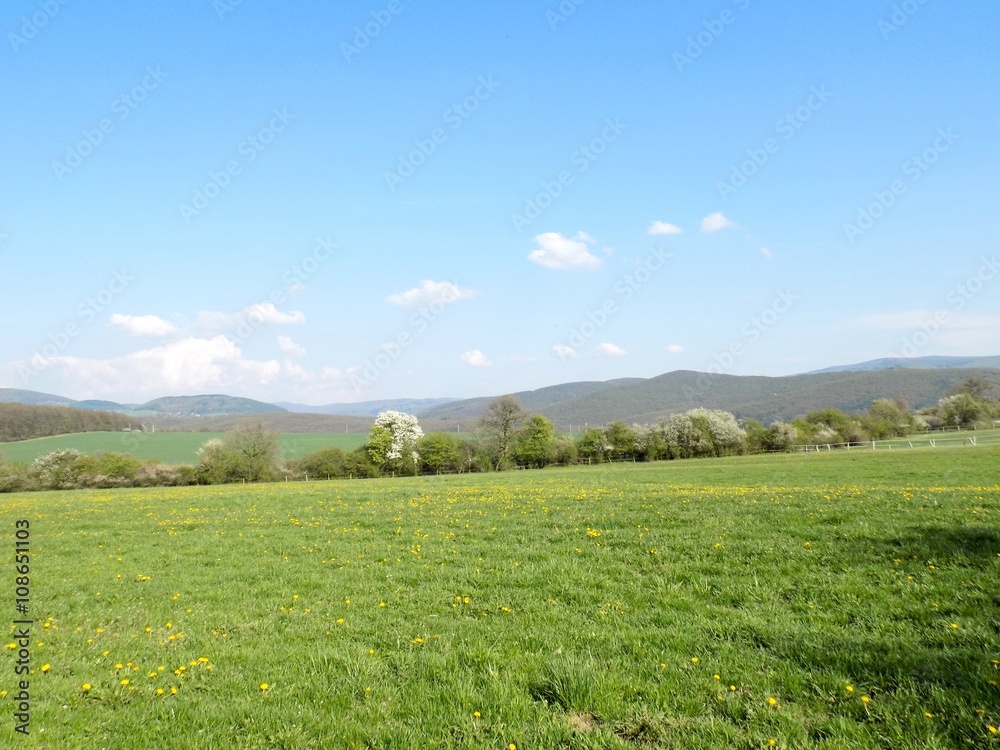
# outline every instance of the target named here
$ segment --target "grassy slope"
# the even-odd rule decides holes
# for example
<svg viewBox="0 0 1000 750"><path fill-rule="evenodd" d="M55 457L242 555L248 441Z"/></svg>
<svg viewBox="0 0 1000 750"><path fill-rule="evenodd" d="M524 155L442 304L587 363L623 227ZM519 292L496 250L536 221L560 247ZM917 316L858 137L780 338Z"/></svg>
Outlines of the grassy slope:
<svg viewBox="0 0 1000 750"><path fill-rule="evenodd" d="M29 463L39 456L54 450L73 448L91 454L99 451L127 453L143 459L150 458L172 465L197 463L197 450L208 439L225 437L223 433L194 432L128 433L97 432L56 436L12 443L0 443L0 454L7 459ZM310 452L332 446L353 450L366 442L368 435L339 433L327 434L285 434L281 439L285 457L292 458L300 457Z"/></svg>
<svg viewBox="0 0 1000 750"><path fill-rule="evenodd" d="M16 517L32 521L32 611L36 620L33 686L33 747L182 748L465 747L714 748L801 747L898 749L995 746L989 727L1000 724L997 599L1000 582L1000 449L789 455L401 480L308 483L268 486L30 494L0 497L0 524L12 531ZM13 663L0 679L9 690Z"/></svg>

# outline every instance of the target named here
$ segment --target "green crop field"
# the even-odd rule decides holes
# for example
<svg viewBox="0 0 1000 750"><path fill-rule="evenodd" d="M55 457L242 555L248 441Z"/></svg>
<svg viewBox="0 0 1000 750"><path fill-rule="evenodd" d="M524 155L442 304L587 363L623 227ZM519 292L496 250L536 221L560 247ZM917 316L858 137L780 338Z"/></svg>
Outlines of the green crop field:
<svg viewBox="0 0 1000 750"><path fill-rule="evenodd" d="M76 449L84 453L109 452L126 453L142 459L152 459L171 465L197 463L197 450L208 439L225 437L223 433L194 432L163 432L153 433L131 432L92 432L57 436L0 444L0 454L7 459L29 463L39 456L55 450ZM310 452L333 446L351 451L367 442L367 434L328 433L283 434L281 440L285 458L298 458Z"/></svg>
<svg viewBox="0 0 1000 750"><path fill-rule="evenodd" d="M17 519L30 521L30 736L15 735L16 662L24 656L12 633L0 675L7 702L0 734L6 747L60 748L655 748L1000 748L1000 448L800 454L405 479L0 495L9 616L15 618L14 538Z"/></svg>

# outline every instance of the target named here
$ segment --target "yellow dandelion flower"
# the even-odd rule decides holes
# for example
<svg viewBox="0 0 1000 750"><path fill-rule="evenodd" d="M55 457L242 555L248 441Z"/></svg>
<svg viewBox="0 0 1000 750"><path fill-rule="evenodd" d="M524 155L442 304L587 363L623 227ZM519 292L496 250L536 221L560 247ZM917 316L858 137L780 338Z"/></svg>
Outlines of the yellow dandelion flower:
<svg viewBox="0 0 1000 750"><path fill-rule="evenodd" d="M773 697L769 697L768 699L768 703L771 707L775 707L777 704L777 700Z"/></svg>
<svg viewBox="0 0 1000 750"><path fill-rule="evenodd" d="M175 695L178 693L178 689L175 687L171 687L170 690L171 695Z"/></svg>
<svg viewBox="0 0 1000 750"><path fill-rule="evenodd" d="M776 739L772 738L768 738L768 746L772 747L776 747L778 743L777 743Z"/></svg>
<svg viewBox="0 0 1000 750"><path fill-rule="evenodd" d="M50 664L43 664L41 668L41 672L43 673L48 672L50 668Z"/></svg>
<svg viewBox="0 0 1000 750"><path fill-rule="evenodd" d="M156 691L156 695L163 695L165 691L164 690L163 688L157 688Z"/></svg>
<svg viewBox="0 0 1000 750"><path fill-rule="evenodd" d="M997 735L1000 730L996 729L998 728L992 725L988 727L989 732L994 735Z"/></svg>
<svg viewBox="0 0 1000 750"><path fill-rule="evenodd" d="M265 691L269 689L270 687L269 683L263 682L265 683L261 683L260 688L261 691Z"/></svg>
<svg viewBox="0 0 1000 750"><path fill-rule="evenodd" d="M120 685L122 686L126 686L130 683L129 679L125 678L120 681Z"/></svg>
<svg viewBox="0 0 1000 750"><path fill-rule="evenodd" d="M854 687L852 685L848 684L845 687L845 688L848 692L852 692L854 691Z"/></svg>
<svg viewBox="0 0 1000 750"><path fill-rule="evenodd" d="M928 718L933 718L933 714L929 712L924 712L924 716Z"/></svg>
<svg viewBox="0 0 1000 750"><path fill-rule="evenodd" d="M88 683L83 683L85 684L82 684L81 688L83 692L87 692L91 690L92 686Z"/></svg>
<svg viewBox="0 0 1000 750"><path fill-rule="evenodd" d="M474 710L473 715L476 718L480 718L481 716L480 712L479 711L475 711Z"/></svg>
<svg viewBox="0 0 1000 750"><path fill-rule="evenodd" d="M862 695L864 696L861 696L861 701L865 704L869 704L870 700L869 696L866 695Z"/></svg>
<svg viewBox="0 0 1000 750"><path fill-rule="evenodd" d="M693 664L697 664L699 662L699 658L697 657L693 657L692 656L691 661Z"/></svg>

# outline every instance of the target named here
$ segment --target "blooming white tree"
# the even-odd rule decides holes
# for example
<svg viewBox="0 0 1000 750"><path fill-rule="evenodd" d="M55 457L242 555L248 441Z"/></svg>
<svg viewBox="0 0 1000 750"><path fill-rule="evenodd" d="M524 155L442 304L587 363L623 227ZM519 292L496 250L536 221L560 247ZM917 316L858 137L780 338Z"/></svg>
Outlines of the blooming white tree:
<svg viewBox="0 0 1000 750"><path fill-rule="evenodd" d="M393 410L387 410L378 414L372 427L369 440L369 453L376 464L383 468L387 467L414 468L419 465L419 455L415 449L418 442L424 435L416 416Z"/></svg>
<svg viewBox="0 0 1000 750"><path fill-rule="evenodd" d="M732 414L722 411L697 408L680 415L673 416L664 425L664 435L672 456L678 458L736 455L743 451L746 433L738 424Z"/></svg>

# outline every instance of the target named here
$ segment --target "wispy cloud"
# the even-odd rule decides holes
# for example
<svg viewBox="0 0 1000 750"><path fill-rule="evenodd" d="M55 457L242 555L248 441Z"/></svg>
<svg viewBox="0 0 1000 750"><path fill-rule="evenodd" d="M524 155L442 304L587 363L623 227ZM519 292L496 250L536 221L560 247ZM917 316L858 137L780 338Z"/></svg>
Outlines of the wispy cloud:
<svg viewBox="0 0 1000 750"><path fill-rule="evenodd" d="M197 313L197 322L199 326L210 331L224 331L244 325L255 327L262 325L274 325L278 326L293 325L303 325L306 321L305 315L300 311L294 311L286 313L280 310L272 302L263 302L247 307L240 311L232 313L217 311L202 311Z"/></svg>
<svg viewBox="0 0 1000 750"><path fill-rule="evenodd" d="M701 232L708 234L713 233L730 228L734 228L738 225L726 217L720 211L704 218L701 223Z"/></svg>
<svg viewBox="0 0 1000 750"><path fill-rule="evenodd" d="M460 360L467 365L480 368L491 367L493 363L489 359L482 351L477 349L465 352L460 356Z"/></svg>
<svg viewBox="0 0 1000 750"><path fill-rule="evenodd" d="M612 343L603 342L599 344L597 348L599 353L606 356L612 356L616 357L625 356L626 352L624 349L619 346Z"/></svg>
<svg viewBox="0 0 1000 750"><path fill-rule="evenodd" d="M679 354L684 353L685 350L684 347L678 344L670 344L665 347L665 352L672 354Z"/></svg>
<svg viewBox="0 0 1000 750"><path fill-rule="evenodd" d="M115 313L109 318L109 325L123 331L131 336L140 337L160 338L175 335L178 331L176 326L168 321L156 315L141 315L137 316Z"/></svg>
<svg viewBox="0 0 1000 750"><path fill-rule="evenodd" d="M561 359L577 359L579 355L575 349L567 345L561 344L556 344L553 348L553 353Z"/></svg>
<svg viewBox="0 0 1000 750"><path fill-rule="evenodd" d="M678 235L683 233L683 230L679 227L673 224L661 221L653 221L647 232L650 236L656 236L660 235L665 236Z"/></svg>
<svg viewBox="0 0 1000 750"><path fill-rule="evenodd" d="M296 344L290 337L283 335L278 335L277 340L278 344L282 351L294 356L301 356L306 353L306 349L300 345Z"/></svg>
<svg viewBox="0 0 1000 750"><path fill-rule="evenodd" d="M390 304L408 308L428 306L434 303L446 305L474 297L477 292L472 288L461 288L451 282L441 281L423 280L418 287L399 293L391 295L385 300Z"/></svg>

